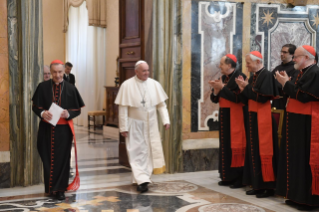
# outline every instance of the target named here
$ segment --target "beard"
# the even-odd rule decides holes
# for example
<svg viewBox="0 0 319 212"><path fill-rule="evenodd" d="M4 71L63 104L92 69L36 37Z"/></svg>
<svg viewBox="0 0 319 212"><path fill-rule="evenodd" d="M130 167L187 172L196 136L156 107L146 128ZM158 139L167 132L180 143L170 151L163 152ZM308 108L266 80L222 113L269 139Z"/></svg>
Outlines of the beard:
<svg viewBox="0 0 319 212"><path fill-rule="evenodd" d="M298 63L295 63L294 65L294 69L299 70L300 66Z"/></svg>

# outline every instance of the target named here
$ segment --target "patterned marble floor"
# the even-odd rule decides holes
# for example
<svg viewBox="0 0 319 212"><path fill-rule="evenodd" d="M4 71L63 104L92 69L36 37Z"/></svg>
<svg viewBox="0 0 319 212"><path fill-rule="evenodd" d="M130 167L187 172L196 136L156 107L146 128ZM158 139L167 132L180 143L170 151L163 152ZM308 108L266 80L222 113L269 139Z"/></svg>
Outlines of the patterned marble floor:
<svg viewBox="0 0 319 212"><path fill-rule="evenodd" d="M136 193L136 186L131 184L131 173L130 169L120 165L118 162L118 141L110 138L102 134L102 130L97 130L89 134L87 128L76 127L76 131L79 162L79 168L81 179L81 188L76 192L70 192L66 193L66 201L59 201L54 199L43 194L44 189L43 184L29 187L18 187L7 189L0 189L0 211L15 211L32 212L41 211L54 212L67 211L90 212L195 212L248 212L246 211L256 212L277 211L279 212L298 211L284 204L284 199L279 197L275 197L263 199L258 199L253 196L248 196L243 193L249 188L231 189L227 187L223 187L216 185L219 180L217 171L198 172L154 175L152 179L154 183L149 186L149 192L142 194ZM72 159L72 167L74 167L74 159Z"/></svg>

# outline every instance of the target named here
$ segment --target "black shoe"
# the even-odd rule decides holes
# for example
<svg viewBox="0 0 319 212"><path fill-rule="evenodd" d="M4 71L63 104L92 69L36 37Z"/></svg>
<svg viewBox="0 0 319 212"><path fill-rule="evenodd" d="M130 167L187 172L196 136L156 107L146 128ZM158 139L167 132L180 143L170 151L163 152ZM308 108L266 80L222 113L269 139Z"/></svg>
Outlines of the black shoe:
<svg viewBox="0 0 319 212"><path fill-rule="evenodd" d="M286 204L292 206L298 206L299 204L295 202L290 200L286 200L285 203Z"/></svg>
<svg viewBox="0 0 319 212"><path fill-rule="evenodd" d="M57 190L56 195L57 200L65 200L65 196L63 191L58 191Z"/></svg>
<svg viewBox="0 0 319 212"><path fill-rule="evenodd" d="M148 184L150 183L146 182L144 183L143 183L137 186L137 191L141 191L139 192L143 193L148 191Z"/></svg>
<svg viewBox="0 0 319 212"><path fill-rule="evenodd" d="M273 196L275 192L274 193L274 189L265 189L267 190L263 190L265 191L261 193L256 195L257 198L265 198L271 196Z"/></svg>
<svg viewBox="0 0 319 212"><path fill-rule="evenodd" d="M297 209L301 211L309 211L313 210L318 209L318 206L312 206L300 204L298 204Z"/></svg>
<svg viewBox="0 0 319 212"><path fill-rule="evenodd" d="M218 185L223 186L229 186L233 184L233 182L231 181L220 181L219 180Z"/></svg>
<svg viewBox="0 0 319 212"><path fill-rule="evenodd" d="M244 187L246 186L242 184L242 180L240 179L241 180L236 180L233 185L230 186L231 189L235 189Z"/></svg>
<svg viewBox="0 0 319 212"><path fill-rule="evenodd" d="M263 193L265 191L262 189L260 190L252 190L246 191L246 195L255 195Z"/></svg>
<svg viewBox="0 0 319 212"><path fill-rule="evenodd" d="M245 187L245 185L241 184L234 184L230 186L231 189L235 189Z"/></svg>

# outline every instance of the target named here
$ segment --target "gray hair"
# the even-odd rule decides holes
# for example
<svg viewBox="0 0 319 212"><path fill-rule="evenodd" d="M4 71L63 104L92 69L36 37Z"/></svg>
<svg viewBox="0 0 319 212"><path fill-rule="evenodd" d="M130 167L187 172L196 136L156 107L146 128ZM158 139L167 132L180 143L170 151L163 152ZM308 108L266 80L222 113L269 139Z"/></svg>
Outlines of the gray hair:
<svg viewBox="0 0 319 212"><path fill-rule="evenodd" d="M302 46L301 46L304 51L305 55L309 57L309 59L314 60L315 58L316 57L309 52Z"/></svg>
<svg viewBox="0 0 319 212"><path fill-rule="evenodd" d="M48 65L44 65L44 71L46 69L50 71L50 67Z"/></svg>
<svg viewBox="0 0 319 212"><path fill-rule="evenodd" d="M147 62L143 60L140 60L136 62L134 70L138 70L137 69L140 64L146 63L147 65Z"/></svg>
<svg viewBox="0 0 319 212"><path fill-rule="evenodd" d="M254 61L259 60L261 62L264 60L256 56L249 53L250 54L246 54L246 56L251 56L249 57L253 60L252 61L256 62Z"/></svg>
<svg viewBox="0 0 319 212"><path fill-rule="evenodd" d="M62 65L64 69L65 67L65 65L58 63L52 63L54 64L50 64L50 70L52 66L57 65Z"/></svg>

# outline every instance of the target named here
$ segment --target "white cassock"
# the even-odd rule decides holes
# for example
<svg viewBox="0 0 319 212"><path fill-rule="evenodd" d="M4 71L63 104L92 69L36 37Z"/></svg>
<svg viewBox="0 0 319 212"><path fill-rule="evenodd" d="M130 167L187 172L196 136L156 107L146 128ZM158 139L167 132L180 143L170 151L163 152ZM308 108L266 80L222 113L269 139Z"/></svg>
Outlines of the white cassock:
<svg viewBox="0 0 319 212"><path fill-rule="evenodd" d="M115 101L115 104L119 105L119 124L120 132L128 132L128 136L126 138L126 147L130 164L132 169L133 177L133 183L140 184L146 182L151 182L151 177L152 173L157 174L162 174L165 170L165 162L163 152L162 144L158 127L157 110L158 110L162 120L163 125L170 124L169 117L165 102L168 98L160 83L150 78L145 81L140 80L135 76L123 82L121 86Z"/></svg>

